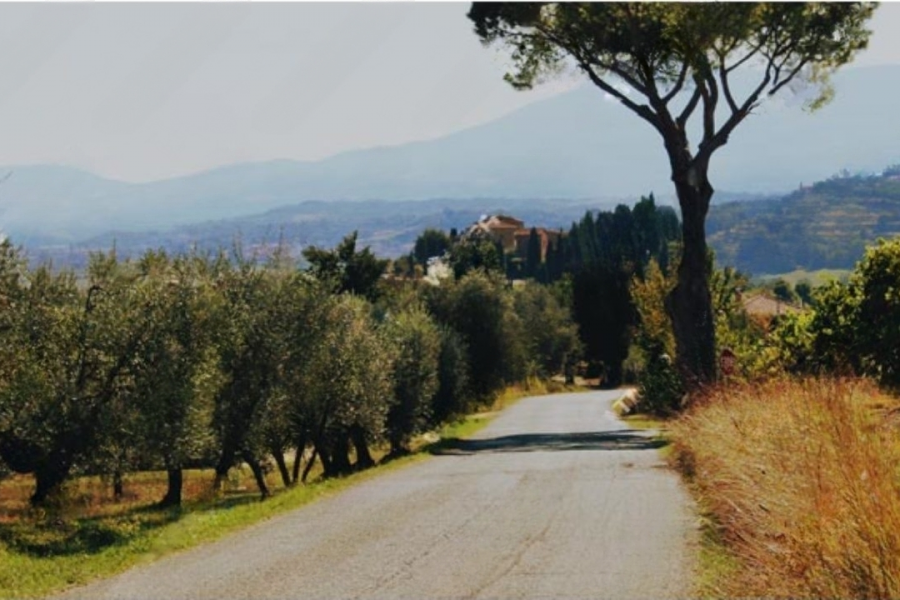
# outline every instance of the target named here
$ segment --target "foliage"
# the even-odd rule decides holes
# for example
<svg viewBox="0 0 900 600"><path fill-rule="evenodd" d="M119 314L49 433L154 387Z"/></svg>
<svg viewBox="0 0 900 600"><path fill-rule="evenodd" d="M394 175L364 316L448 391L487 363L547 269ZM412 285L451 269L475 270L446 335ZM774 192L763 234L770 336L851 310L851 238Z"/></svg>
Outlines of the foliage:
<svg viewBox="0 0 900 600"><path fill-rule="evenodd" d="M130 276L120 269L113 254L92 256L88 290L81 294L71 273L54 274L45 266L26 272L15 248L3 241L1 262L4 300L3 353L0 370L0 456L15 472L35 474L37 484L32 501L36 504L43 503L56 492L75 467L99 458L101 445L110 439L103 427L106 422L120 425L129 418L131 406L121 405L131 388L131 368L139 348L148 334L149 319L140 285L130 285Z"/></svg>
<svg viewBox="0 0 900 600"><path fill-rule="evenodd" d="M642 277L650 260L667 266L670 260L669 245L678 239L679 231L677 214L669 207L657 207L652 194L641 199L632 209L621 204L611 212L586 213L580 222L573 224L569 233L551 253L547 260L559 265L550 269L550 280L569 274L572 315L578 326L586 360L605 371L606 383L617 386L621 379L621 365L627 356L637 318L629 284L634 276Z"/></svg>
<svg viewBox="0 0 900 600"><path fill-rule="evenodd" d="M463 336L450 327L445 325L439 327L440 343L440 352L438 362L438 389L433 397L431 411L432 425L447 422L464 414L469 411L473 402L469 385L469 367L468 352Z"/></svg>
<svg viewBox="0 0 900 600"><path fill-rule="evenodd" d="M476 399L486 401L507 383L524 379L526 365L522 340L519 334L520 322L514 311L511 297L501 277L476 270L467 274L459 280L434 289L427 298L429 310L440 323L455 330L465 342L467 348L469 388Z"/></svg>
<svg viewBox="0 0 900 600"><path fill-rule="evenodd" d="M137 261L119 261L114 252L95 254L85 280L41 266L29 269L19 250L6 241L0 247L0 460L5 469L36 476L34 504L45 504L73 474L100 474L112 483L115 497L122 498L126 476L136 471L164 468L169 481L161 505L180 505L186 468L215 466L213 489L221 491L232 469L246 462L263 497L270 495L267 461L274 461L285 487L304 480L318 460L327 477L374 465L369 445L389 441L395 454L405 452L413 435L470 411L476 401L489 402L498 391L535 373L551 374L561 369L577 349L576 330L555 292L534 286L517 293L497 275L477 270L439 287L412 280L379 281L382 263L367 250L357 253L352 234L334 251L310 250L310 270L297 270L282 246L264 263L222 253L170 256L162 251L148 251ZM293 471L286 463L293 454ZM367 297L380 296L375 305Z"/></svg>
<svg viewBox="0 0 900 600"><path fill-rule="evenodd" d="M439 387L439 362L441 346L441 338L439 330L427 313L418 308L391 315L385 325L386 337L395 348L396 356L393 367L393 399L387 415L386 424L392 455L408 454L410 440L414 434L423 432L429 422L432 401Z"/></svg>
<svg viewBox="0 0 900 600"><path fill-rule="evenodd" d="M805 280L798 282L794 288L797 298L805 305L811 305L814 303L812 293L813 288L809 282Z"/></svg>
<svg viewBox="0 0 900 600"><path fill-rule="evenodd" d="M378 282L386 270L389 261L375 257L368 247L358 252L356 248L358 233L354 232L348 235L332 250L321 249L313 246L304 249L303 256L309 263L312 274L323 282L330 282L340 292L347 292L363 296L370 300L375 300L379 295Z"/></svg>
<svg viewBox="0 0 900 600"><path fill-rule="evenodd" d="M651 260L647 267L643 278L634 277L631 286L631 292L639 320L639 326L636 338L639 345L651 356L665 354L671 357L674 353L674 339L669 318L664 309L664 300L674 284L674 273L666 274L655 260Z"/></svg>
<svg viewBox="0 0 900 600"><path fill-rule="evenodd" d="M795 292L791 287L789 283L779 278L773 283L772 290L776 298L785 302L794 302L797 300L797 296Z"/></svg>
<svg viewBox="0 0 900 600"><path fill-rule="evenodd" d="M685 391L681 380L669 355L664 354L649 357L645 367L639 378L640 410L655 415L670 415L679 411L682 406L682 401Z"/></svg>
<svg viewBox="0 0 900 600"><path fill-rule="evenodd" d="M331 302L323 318L325 324L322 337L306 358L307 367L300 388L305 399L302 409L303 419L309 428L308 436L324 466L325 474L329 476L343 474L351 469L348 454L349 439L353 431L360 437L359 442L382 438L393 390L391 376L396 349L386 343L373 318L370 305L361 298L344 295ZM357 459L369 462L367 447L357 446Z"/></svg>
<svg viewBox="0 0 900 600"><path fill-rule="evenodd" d="M451 243L450 237L442 231L434 228L426 228L416 239L414 245L412 254L418 264L422 266L426 265L429 258L443 256L446 251L450 249Z"/></svg>
<svg viewBox="0 0 900 600"><path fill-rule="evenodd" d="M847 283L832 282L815 290L813 294L814 310L807 315L786 318L775 328L775 342L786 368L794 372L811 373L867 374L874 376L886 385L897 386L900 382L898 367L900 359L893 340L900 316L900 303L897 298L896 288L900 275L900 241L882 241L868 249Z"/></svg>
<svg viewBox="0 0 900 600"><path fill-rule="evenodd" d="M666 275L656 261L652 259L647 267L643 279L636 277L632 280L631 290L639 320L639 324L636 341L643 354L644 362L643 370L638 374L638 382L641 410L654 414L664 415L673 413L679 409L685 390L673 364L674 340L670 320L664 309L664 299L674 285L674 269Z"/></svg>
<svg viewBox="0 0 900 600"><path fill-rule="evenodd" d="M869 248L854 274L853 284L858 291L859 304L856 323L858 346L867 370L885 384L895 387L900 386L900 352L896 337L900 329L900 238L887 241L881 240L876 246Z"/></svg>
<svg viewBox="0 0 900 600"><path fill-rule="evenodd" d="M730 380L743 379L753 380L771 375L779 369L775 354L767 342L768 324L763 320L752 318L745 309L741 300L741 293L748 288L749 282L748 277L732 267L715 269L714 258L710 284L716 323L716 346L719 357L726 349L734 354L735 368L732 374L721 374Z"/></svg>
<svg viewBox="0 0 900 600"><path fill-rule="evenodd" d="M450 254L450 264L456 278L460 279L472 271L479 270L490 272L504 272L504 257L502 249L491 240L477 238L458 241L453 247Z"/></svg>
<svg viewBox="0 0 900 600"><path fill-rule="evenodd" d="M547 378L563 372L567 366L576 363L581 354L581 345L578 335L578 330L567 307L559 302L548 287L531 282L515 290L514 307L519 318L526 354L533 363L530 374L542 378Z"/></svg>

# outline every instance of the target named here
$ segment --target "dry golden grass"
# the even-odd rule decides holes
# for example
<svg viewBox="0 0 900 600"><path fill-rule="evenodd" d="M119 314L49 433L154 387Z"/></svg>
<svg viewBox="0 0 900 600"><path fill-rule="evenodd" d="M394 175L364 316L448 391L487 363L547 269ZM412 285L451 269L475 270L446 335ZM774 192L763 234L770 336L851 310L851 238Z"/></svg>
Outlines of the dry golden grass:
<svg viewBox="0 0 900 600"><path fill-rule="evenodd" d="M165 495L167 483L165 471L147 471L126 474L124 482L124 496L118 500L113 497L111 483L98 476L75 477L64 484L60 505L51 509L60 517L67 519L81 519L117 516L149 508ZM34 488L33 476L27 475L14 475L0 481L0 524L17 522L21 519L34 517L35 513L30 507L29 500ZM212 488L214 473L212 469L186 469L184 473L183 500L186 505L216 503ZM258 499L258 489L248 467L242 466L231 471L225 484L222 497L217 500L228 504L239 498ZM277 471L269 471L266 477L270 490L279 490L283 485ZM317 463L311 474L314 479L322 472Z"/></svg>
<svg viewBox="0 0 900 600"><path fill-rule="evenodd" d="M859 380L786 380L715 390L671 426L675 460L691 481L701 506L708 512L715 529L712 536L737 566L703 592L718 596L757 596L801 598L900 598L900 443L891 410L897 402L881 394L874 385Z"/></svg>

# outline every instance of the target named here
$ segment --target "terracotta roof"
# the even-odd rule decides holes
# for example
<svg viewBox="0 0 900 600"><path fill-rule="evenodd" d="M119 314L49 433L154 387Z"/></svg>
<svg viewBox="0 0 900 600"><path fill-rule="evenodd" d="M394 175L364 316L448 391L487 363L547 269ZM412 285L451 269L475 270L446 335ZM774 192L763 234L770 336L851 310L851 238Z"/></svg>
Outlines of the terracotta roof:
<svg viewBox="0 0 900 600"><path fill-rule="evenodd" d="M743 307L749 314L758 315L771 316L790 313L796 313L801 311L801 309L792 304L760 294L750 296L745 296L742 300Z"/></svg>

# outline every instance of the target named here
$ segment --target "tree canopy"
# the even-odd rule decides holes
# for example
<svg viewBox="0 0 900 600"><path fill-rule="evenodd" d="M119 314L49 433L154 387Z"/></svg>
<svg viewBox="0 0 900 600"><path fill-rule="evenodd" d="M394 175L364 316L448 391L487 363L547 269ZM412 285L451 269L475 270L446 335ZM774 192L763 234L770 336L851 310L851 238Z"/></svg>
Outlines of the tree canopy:
<svg viewBox="0 0 900 600"><path fill-rule="evenodd" d="M876 7L873 3L474 3L468 15L484 44L498 43L510 48L513 67L505 79L517 89L526 89L571 66L654 128L662 136L682 214L683 249L677 284L666 300L673 323L679 371L691 387L713 380L716 373L714 320L709 287L705 222L714 190L707 174L712 154L727 143L731 134L762 102L797 81L808 82L817 92L808 105L814 109L831 98L828 76L866 46L871 32L864 26ZM753 76L750 86L738 85L737 70Z"/></svg>

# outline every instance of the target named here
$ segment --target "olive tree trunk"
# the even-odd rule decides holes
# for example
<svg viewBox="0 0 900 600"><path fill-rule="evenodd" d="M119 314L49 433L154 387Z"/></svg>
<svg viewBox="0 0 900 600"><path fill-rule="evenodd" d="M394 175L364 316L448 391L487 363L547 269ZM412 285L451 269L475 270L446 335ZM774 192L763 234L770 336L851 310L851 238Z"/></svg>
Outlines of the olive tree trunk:
<svg viewBox="0 0 900 600"><path fill-rule="evenodd" d="M167 466L167 491L163 499L159 502L159 506L164 507L169 507L180 506L182 501L183 479L183 473L181 468L177 466Z"/></svg>
<svg viewBox="0 0 900 600"><path fill-rule="evenodd" d="M46 504L49 498L58 492L68 477L71 467L71 463L60 456L51 455L49 459L41 462L34 471L35 482L36 482L35 490L30 499L31 506L36 507Z"/></svg>

